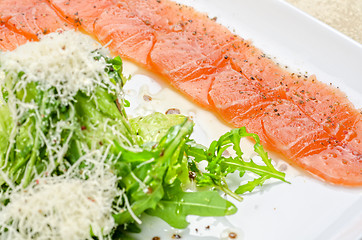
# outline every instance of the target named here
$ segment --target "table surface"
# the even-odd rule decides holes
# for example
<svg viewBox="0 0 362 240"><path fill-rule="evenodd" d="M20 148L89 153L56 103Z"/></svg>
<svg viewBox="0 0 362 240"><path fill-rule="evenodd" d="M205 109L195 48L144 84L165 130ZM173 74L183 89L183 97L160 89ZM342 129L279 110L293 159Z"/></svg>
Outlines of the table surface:
<svg viewBox="0 0 362 240"><path fill-rule="evenodd" d="M303 11L318 19L327 24L358 42L362 45L362 0L285 0Z"/></svg>

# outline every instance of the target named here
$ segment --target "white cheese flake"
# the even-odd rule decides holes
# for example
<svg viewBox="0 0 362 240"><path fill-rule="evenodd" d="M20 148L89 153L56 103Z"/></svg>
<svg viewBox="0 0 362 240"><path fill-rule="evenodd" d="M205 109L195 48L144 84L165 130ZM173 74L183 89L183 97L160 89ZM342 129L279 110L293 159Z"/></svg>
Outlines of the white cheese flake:
<svg viewBox="0 0 362 240"><path fill-rule="evenodd" d="M116 208L113 203L117 197L119 198L124 193L117 188L117 177L112 173L108 164L99 160L105 153L99 150L82 157L65 175L50 177L45 176L38 178L30 185L25 189L19 186L12 190L4 193L2 195L9 198L10 202L5 206L0 205L0 239L5 240L36 239L67 240L75 240L92 239L91 232L100 239L108 239L103 237L111 232L115 228L115 223L112 215ZM80 163L89 165L80 174L77 167Z"/></svg>
<svg viewBox="0 0 362 240"><path fill-rule="evenodd" d="M71 167L62 161L69 147L69 142L74 133L75 127L79 127L74 116L74 97L80 90L92 98L95 88L101 86L116 94L120 93L120 87L110 82L108 75L105 71L107 64L103 58L95 60L99 54L108 55L104 48L90 37L75 31L48 34L38 42L30 42L11 52L0 53L0 104L6 104L9 109L13 121L12 128L9 138L9 146L5 158L3 167L7 165L16 137L20 130L19 123L21 119L36 119L24 134L28 134L30 142L40 141L41 145L46 147L47 159L46 170L35 177L25 189L22 184L16 185L7 175L5 168L0 168L0 177L7 183L8 187L6 191L0 189L0 240L21 240L25 239L42 240L76 240L91 239L95 236L99 239L107 239L116 226L112 214L123 210L123 192L117 185L118 179L111 171L109 163L109 148L88 146L84 145L80 146L84 154ZM34 101L25 101L27 85L34 82L47 96L44 101L59 100L63 104L69 107L70 116L63 120L51 121L47 128L48 134L43 133L42 119L49 112L42 112L41 107ZM67 169L66 174L59 176L48 176L57 166L63 170ZM23 99L19 99L18 95L22 90L24 94ZM114 128L114 135L123 135ZM65 136L69 136L60 145L61 139Z"/></svg>
<svg viewBox="0 0 362 240"><path fill-rule="evenodd" d="M23 72L22 81L18 83L20 88L24 88L29 82L40 82L40 87L45 90L54 87L56 88L56 96L65 103L73 99L73 96L80 90L90 94L98 84L102 86L106 83L110 83L107 75L104 70L107 65L103 59L96 61L93 59L98 55L97 51L103 51L107 56L108 54L103 47L89 36L73 31L68 31L60 33L53 33L46 35L38 42L30 42L17 48L16 50L9 52L4 52L0 54L1 70L7 72L8 76L12 74L16 78L19 72ZM2 72L0 80L5 78Z"/></svg>

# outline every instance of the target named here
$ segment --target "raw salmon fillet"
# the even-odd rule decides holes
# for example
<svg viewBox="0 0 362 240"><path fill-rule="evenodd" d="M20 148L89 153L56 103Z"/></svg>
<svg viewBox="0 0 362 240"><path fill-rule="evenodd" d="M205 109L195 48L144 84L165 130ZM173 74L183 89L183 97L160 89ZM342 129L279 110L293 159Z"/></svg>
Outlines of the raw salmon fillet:
<svg viewBox="0 0 362 240"><path fill-rule="evenodd" d="M0 25L0 50L3 51L9 51L13 50L19 46L26 43L28 40L27 38L20 34L16 33L12 31L4 25Z"/></svg>
<svg viewBox="0 0 362 240"><path fill-rule="evenodd" d="M27 39L38 40L42 35L59 30L65 30L74 29L73 25L70 24L57 14L48 3L46 0L23 0L19 1L9 0L0 0L0 18L1 22L5 23L9 28L15 32L19 33L26 37Z"/></svg>
<svg viewBox="0 0 362 240"><path fill-rule="evenodd" d="M105 44L116 54L118 54L130 60L137 62L143 66L147 66L148 56L154 44L154 30L145 25L141 20L129 11L115 4L115 1L109 0L93 0L85 2L84 0L77 0L73 1L65 0L50 0L52 6L56 9L74 24L79 27L82 31L92 35L103 44Z"/></svg>
<svg viewBox="0 0 362 240"><path fill-rule="evenodd" d="M41 31L54 31L58 28L64 28L65 23L71 23L73 27L91 35L110 48L113 53L117 54L161 75L173 86L198 104L215 112L228 123L236 127L246 126L248 131L257 133L268 148L284 155L291 163L304 169L310 173L331 183L354 186L362 186L362 115L350 102L342 92L335 88L318 82L314 76L303 76L289 72L275 63L249 42L231 32L204 14L197 12L193 8L178 4L168 0L39 0L26 0L22 5L13 0L4 0L0 5L1 19L8 26L14 26L12 30L34 40ZM48 13L46 21L34 21L35 16L40 10ZM9 9L9 3L14 3L14 9Z"/></svg>
<svg viewBox="0 0 362 240"><path fill-rule="evenodd" d="M209 102L208 93L213 81L217 75L218 69L224 65L225 52L236 39L243 40L233 34L225 27L215 23L205 15L196 11L192 8L169 1L152 1L136 0L132 1L120 0L118 4L128 8L130 12L134 13L147 25L156 31L156 37L157 41L150 55L150 69L159 73L171 80L170 83L179 90L194 101L204 107L209 109L213 109L213 105ZM212 22L206 26L205 23Z"/></svg>

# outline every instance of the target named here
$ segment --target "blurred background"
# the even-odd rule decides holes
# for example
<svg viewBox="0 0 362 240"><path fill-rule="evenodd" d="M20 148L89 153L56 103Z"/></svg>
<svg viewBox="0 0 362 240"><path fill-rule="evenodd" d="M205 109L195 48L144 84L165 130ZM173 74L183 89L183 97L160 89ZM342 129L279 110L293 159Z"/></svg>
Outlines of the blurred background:
<svg viewBox="0 0 362 240"><path fill-rule="evenodd" d="M362 44L362 0L285 0L293 5L327 24Z"/></svg>

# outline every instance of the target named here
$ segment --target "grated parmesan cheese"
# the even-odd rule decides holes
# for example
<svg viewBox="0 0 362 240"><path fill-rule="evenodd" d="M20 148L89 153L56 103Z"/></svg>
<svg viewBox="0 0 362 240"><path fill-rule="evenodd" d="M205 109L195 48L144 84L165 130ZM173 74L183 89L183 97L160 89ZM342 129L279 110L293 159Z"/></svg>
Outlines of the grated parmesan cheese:
<svg viewBox="0 0 362 240"><path fill-rule="evenodd" d="M109 55L107 51L97 42L88 36L74 31L67 31L59 33L53 33L46 35L38 42L30 42L17 48L16 50L9 52L4 52L0 54L1 70L6 72L16 78L19 72L25 72L18 87L23 88L30 82L41 82L40 87L44 90L55 87L57 91L56 96L65 103L69 102L78 91L82 90L90 95L97 85L104 86L104 82L110 83L108 76L104 71L106 64L104 60L96 61L93 59L98 55L97 51ZM5 74L0 74L0 84ZM115 85L109 84L108 88Z"/></svg>
<svg viewBox="0 0 362 240"><path fill-rule="evenodd" d="M61 162L69 147L69 142L77 123L74 117L74 98L79 90L91 97L95 87L101 86L116 94L122 93L120 87L110 82L108 75L104 70L108 65L103 59L95 60L99 52L104 55L109 55L98 43L88 36L74 31L69 31L60 33L53 33L45 36L38 42L31 42L19 47L14 51L0 53L0 87L7 92L7 101L0 90L0 106L7 103L13 122L13 127L9 139L9 146L5 158L3 167L7 165L12 147L15 143L15 138L19 131L18 121L25 116L29 120L31 116L37 120L33 127L37 134L33 139L32 131L28 133L31 142L40 141L46 148L48 160L46 170L35 177L25 189L22 184L17 185L12 182L4 168L0 168L0 175L9 187L5 190L0 190L0 240L23 240L27 239L44 240L75 240L92 239L92 235L100 239L107 239L116 226L112 214L123 210L125 195L117 185L118 179L110 169L108 153L110 146L106 149L83 145L81 147L84 154L71 167ZM50 95L47 101L60 100L62 104L69 106L71 115L66 119L50 123L47 137L42 131L42 120L44 116L35 101L25 102L27 84L35 82L39 88ZM59 176L48 176L46 172L51 172L57 167L67 170L66 174ZM70 131L64 144L60 144L62 135L66 130ZM24 73L14 86L8 84L9 80L17 80L20 73ZM15 94L24 89L24 99L18 99ZM122 137L120 132L113 129L115 135ZM82 173L78 170L82 163ZM30 115L25 115L31 111Z"/></svg>
<svg viewBox="0 0 362 240"><path fill-rule="evenodd" d="M50 173L54 168L62 159L68 148L68 144L74 130L76 124L73 116L55 123L50 126L49 133L50 137L43 135L41 126L42 118L48 112L42 113L39 111L39 107L34 101L26 102L27 86L31 83L35 82L39 88L47 94L45 101L51 102L59 101L65 106L70 106L72 115L74 112L74 97L80 91L93 98L93 93L96 87L104 87L119 97L122 91L120 86L111 82L108 75L105 71L108 65L103 58L95 60L100 54L109 56L109 52L89 36L83 34L75 31L65 31L63 32L57 32L46 35L38 42L29 42L10 52L0 52L0 87L6 91L8 100L4 100L3 92L0 90L0 105L6 103L10 110L13 123L13 128L11 132L9 140L10 146L5 158L6 164L10 156L10 152L15 142L15 138L19 130L18 123L25 116L28 118L32 117L37 119L35 129L39 133L39 137L42 145L47 145L47 150L49 159L48 170ZM62 134L67 130L71 131L64 145L59 144ZM15 93L24 91L23 99L18 99ZM22 74L19 81L13 81L19 79L19 74ZM29 116L25 115L30 112L33 111ZM2 170L0 168L0 174L3 175ZM28 138L32 138L31 132ZM8 185L13 184L7 181Z"/></svg>
<svg viewBox="0 0 362 240"><path fill-rule="evenodd" d="M109 170L109 165L102 161L99 161L105 153L99 150L82 157L65 175L49 177L45 176L38 178L24 190L20 185L11 191L2 194L11 201L5 206L0 206L0 239L5 240L41 239L58 240L75 240L92 239L91 232L100 239L109 239L102 236L109 234L114 229L115 225L112 215L116 210L113 204L116 198L124 193L117 188L117 177ZM82 163L88 165L80 174L74 169Z"/></svg>

